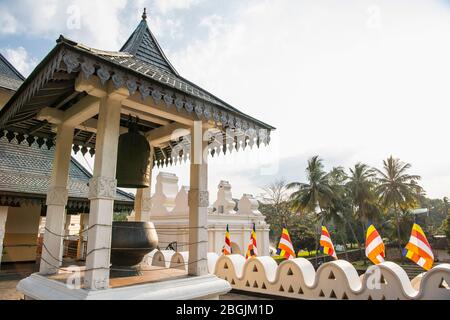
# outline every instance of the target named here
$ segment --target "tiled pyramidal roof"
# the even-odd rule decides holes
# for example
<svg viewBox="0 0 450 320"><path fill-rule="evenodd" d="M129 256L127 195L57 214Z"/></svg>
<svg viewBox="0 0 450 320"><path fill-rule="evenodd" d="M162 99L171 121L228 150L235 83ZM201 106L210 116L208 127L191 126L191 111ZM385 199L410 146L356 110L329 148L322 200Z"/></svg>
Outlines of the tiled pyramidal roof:
<svg viewBox="0 0 450 320"><path fill-rule="evenodd" d="M153 34L149 28L145 18L143 18L139 25L129 38L119 52L126 52L133 55L136 58L142 61L153 65L173 74L178 75L177 71L174 68L166 57Z"/></svg>
<svg viewBox="0 0 450 320"><path fill-rule="evenodd" d="M11 90L17 90L25 79L18 70L14 68L14 66L10 64L4 56L0 54L0 87L5 88Z"/></svg>
<svg viewBox="0 0 450 320"><path fill-rule="evenodd" d="M0 203L5 194L11 194L11 193L37 197L41 196L45 198L49 186L50 178L54 156L54 149L48 150L34 145L30 147L24 142L21 144L14 144L8 143L7 139L4 137L0 139ZM72 157L69 170L69 198L74 198L82 200L87 203L89 190L88 183L92 175ZM127 203L131 206L133 205L134 197L118 189L115 200L120 202Z"/></svg>

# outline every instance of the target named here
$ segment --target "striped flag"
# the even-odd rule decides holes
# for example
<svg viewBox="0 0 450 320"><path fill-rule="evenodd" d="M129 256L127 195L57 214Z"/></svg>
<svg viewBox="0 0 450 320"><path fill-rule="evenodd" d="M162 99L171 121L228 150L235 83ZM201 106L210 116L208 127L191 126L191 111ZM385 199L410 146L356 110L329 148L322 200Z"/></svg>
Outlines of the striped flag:
<svg viewBox="0 0 450 320"><path fill-rule="evenodd" d="M227 224L225 236L225 243L224 247L222 251L224 255L230 255L232 253L231 244L229 229L229 228L228 224Z"/></svg>
<svg viewBox="0 0 450 320"><path fill-rule="evenodd" d="M411 260L426 270L430 270L432 268L434 261L434 256L430 245L422 229L418 224L414 223L411 234L410 239L404 250L404 255Z"/></svg>
<svg viewBox="0 0 450 320"><path fill-rule="evenodd" d="M257 252L256 233L256 229L255 224L253 224L253 228L251 234L250 240L247 252L246 253L246 259L248 259L250 257L256 257L258 253Z"/></svg>
<svg viewBox="0 0 450 320"><path fill-rule="evenodd" d="M337 256L329 233L326 227L322 225L322 230L320 240L320 248L322 252L323 253L327 255L331 256L337 260Z"/></svg>
<svg viewBox="0 0 450 320"><path fill-rule="evenodd" d="M295 258L295 253L292 242L289 235L288 231L284 225L282 232L280 240L277 251L277 255L280 256L284 257L286 259Z"/></svg>
<svg viewBox="0 0 450 320"><path fill-rule="evenodd" d="M366 234L365 252L367 257L372 263L377 264L384 262L385 254L385 247L381 237L376 229L372 223L368 228Z"/></svg>

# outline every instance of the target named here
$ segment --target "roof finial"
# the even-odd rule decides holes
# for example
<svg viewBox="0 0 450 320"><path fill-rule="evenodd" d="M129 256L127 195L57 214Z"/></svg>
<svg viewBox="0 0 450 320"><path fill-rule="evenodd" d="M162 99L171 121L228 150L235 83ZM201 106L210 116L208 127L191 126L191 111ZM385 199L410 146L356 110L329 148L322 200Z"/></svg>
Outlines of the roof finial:
<svg viewBox="0 0 450 320"><path fill-rule="evenodd" d="M142 19L145 20L147 19L147 16L146 9L145 7L142 15Z"/></svg>

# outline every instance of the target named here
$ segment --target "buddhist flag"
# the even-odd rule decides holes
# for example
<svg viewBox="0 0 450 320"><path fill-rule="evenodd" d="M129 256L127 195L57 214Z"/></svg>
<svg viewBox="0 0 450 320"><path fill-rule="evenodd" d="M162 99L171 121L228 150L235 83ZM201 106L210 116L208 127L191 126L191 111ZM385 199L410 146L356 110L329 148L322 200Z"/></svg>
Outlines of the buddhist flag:
<svg viewBox="0 0 450 320"><path fill-rule="evenodd" d="M295 258L295 253L292 242L289 235L288 231L284 225L282 232L279 244L277 251L277 255L280 256L285 257L283 258L287 259Z"/></svg>
<svg viewBox="0 0 450 320"><path fill-rule="evenodd" d="M404 255L411 260L426 270L430 270L432 268L434 260L434 256L430 245L422 229L418 224L414 223L411 234L410 239L404 250Z"/></svg>
<svg viewBox="0 0 450 320"><path fill-rule="evenodd" d="M366 234L366 238L365 249L366 255L369 260L376 265L377 264L384 262L385 254L385 247L381 237L378 232L372 223L367 230Z"/></svg>
<svg viewBox="0 0 450 320"><path fill-rule="evenodd" d="M229 228L228 224L227 224L225 236L225 243L224 247L222 251L224 255L230 255L232 253L231 246L231 242L230 237Z"/></svg>
<svg viewBox="0 0 450 320"><path fill-rule="evenodd" d="M320 248L323 253L327 255L331 256L337 260L337 256L334 249L333 243L332 243L330 235L326 227L322 225L322 230L320 240Z"/></svg>
<svg viewBox="0 0 450 320"><path fill-rule="evenodd" d="M253 224L253 228L251 234L250 241L246 255L246 259L248 259L250 257L255 257L257 256L257 252L256 235L256 229L255 224Z"/></svg>

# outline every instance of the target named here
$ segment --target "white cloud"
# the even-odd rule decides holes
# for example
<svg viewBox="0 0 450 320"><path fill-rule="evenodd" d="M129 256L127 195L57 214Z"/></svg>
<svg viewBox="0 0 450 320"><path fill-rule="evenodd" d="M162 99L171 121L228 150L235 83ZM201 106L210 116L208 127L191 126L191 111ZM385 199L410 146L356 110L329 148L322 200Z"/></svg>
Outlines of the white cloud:
<svg viewBox="0 0 450 320"><path fill-rule="evenodd" d="M188 9L199 4L205 0L155 0L155 4L157 9L163 14L174 10Z"/></svg>
<svg viewBox="0 0 450 320"><path fill-rule="evenodd" d="M203 18L200 22L200 26L202 26L208 28L209 32L209 36L210 40L215 38L220 35L222 29L223 29L227 26L225 25L223 17L216 14L214 14Z"/></svg>
<svg viewBox="0 0 450 320"><path fill-rule="evenodd" d="M7 60L19 71L25 76L28 76L31 71L32 71L38 62L36 58L30 56L26 50L22 46L17 48L6 48L1 51Z"/></svg>
<svg viewBox="0 0 450 320"><path fill-rule="evenodd" d="M9 12L2 10L0 10L0 34L14 34L17 30L17 20Z"/></svg>
<svg viewBox="0 0 450 320"><path fill-rule="evenodd" d="M214 93L243 111L278 128L273 136L274 146L260 151L262 160L279 155L281 165L287 166L283 158L295 163L290 171L298 170L300 178L305 166L304 159L315 154L323 155L327 164L350 166L359 160L380 167L382 159L392 154L413 164L413 171L423 176L423 184L430 196L440 197L449 193L450 177L450 150L443 141L448 135L449 104L448 79L450 72L450 44L447 40L450 29L450 6L442 0L384 0L262 1L258 0L236 1L232 13L220 9L220 15L209 11L198 23L198 28L208 28L208 37L204 39L190 29L187 33L184 23L192 23L193 19L176 19L177 11L197 7L201 13L203 0L157 0L152 3L157 14L152 14L152 7L147 5L150 17L149 22L162 43L189 37L188 46L171 54L173 64L182 75ZM16 33L56 39L60 32L77 41L99 48L117 50L137 24L143 9L149 1L114 0L106 2L99 0L62 1L50 0L40 1L22 0L10 4L0 3L0 24L9 27L0 32ZM243 172L257 172L261 165L244 157L230 165L213 160L210 165L210 191L214 192L219 179L231 180L236 195L246 192L259 192L255 179ZM81 29L67 30L67 6L77 4L81 13ZM188 168L181 167L168 170L180 174L183 185L188 183Z"/></svg>
<svg viewBox="0 0 450 320"><path fill-rule="evenodd" d="M450 97L448 93L448 76L450 72L450 43L446 40L450 31L450 8L440 1L379 0L373 7L373 1L279 1L247 1L235 11L235 16L225 18L219 33L215 29L217 24L210 24L210 39L193 42L185 49L173 55L173 63L184 76L211 91L246 112L277 127L276 137L280 138L280 157L285 158L301 154L312 155L328 150L355 150L343 165L350 166L357 161L363 161L375 166L381 166L381 160L392 154L413 164L413 171L423 176L423 184L430 196L440 197L449 193L450 177L447 169L450 149L442 146L442 139L448 136L448 129ZM297 163L298 171L303 172L306 163ZM440 172L432 172L433 167L442 168ZM239 169L255 168L244 164ZM231 181L234 176L224 171Z"/></svg>
<svg viewBox="0 0 450 320"><path fill-rule="evenodd" d="M106 6L105 1L99 0L44 0L40 1L28 0L22 0L9 4L0 4L0 8L1 16L0 25L9 24L9 21L16 21L16 23L12 23L9 33L12 33L56 40L60 34L94 47L98 47L107 50L117 50L122 44L126 25L122 24L122 20L128 18L129 14L124 14L127 5L134 6L126 0L109 0ZM79 28L73 28L78 25L73 23L74 19L79 21ZM79 17L74 17L77 13L79 13ZM139 20L134 19L136 25Z"/></svg>

